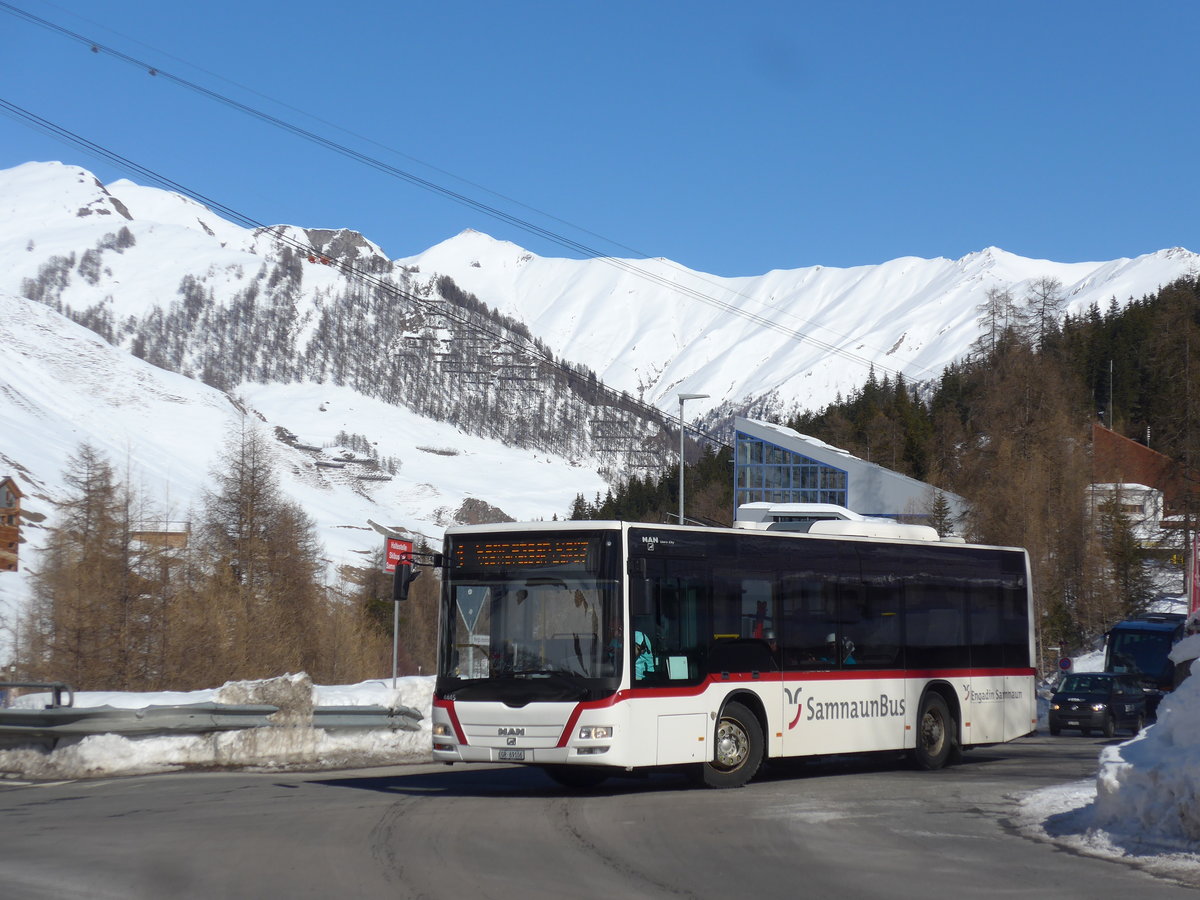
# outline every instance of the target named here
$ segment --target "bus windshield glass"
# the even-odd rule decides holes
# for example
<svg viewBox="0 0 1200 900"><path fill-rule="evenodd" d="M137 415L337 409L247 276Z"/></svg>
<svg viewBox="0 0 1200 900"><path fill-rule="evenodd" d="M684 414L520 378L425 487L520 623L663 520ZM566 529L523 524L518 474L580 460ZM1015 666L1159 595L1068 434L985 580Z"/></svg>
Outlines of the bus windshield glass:
<svg viewBox="0 0 1200 900"><path fill-rule="evenodd" d="M443 643L439 666L440 680L462 684L508 680L556 682L619 678L622 661L618 638L621 615L616 568L620 556L618 531L545 534L493 534L480 538L465 536L452 538L443 617Z"/></svg>
<svg viewBox="0 0 1200 900"><path fill-rule="evenodd" d="M1172 667L1168 655L1172 647L1172 632L1165 630L1148 631L1132 630L1114 630L1110 638L1110 667L1112 671L1132 673L1157 678L1169 673Z"/></svg>

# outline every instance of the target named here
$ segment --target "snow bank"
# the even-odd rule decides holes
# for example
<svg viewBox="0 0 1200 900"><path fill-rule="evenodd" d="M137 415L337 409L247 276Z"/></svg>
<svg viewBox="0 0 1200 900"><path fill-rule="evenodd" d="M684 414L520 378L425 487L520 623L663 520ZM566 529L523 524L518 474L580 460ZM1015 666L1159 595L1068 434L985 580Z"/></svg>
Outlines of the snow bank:
<svg viewBox="0 0 1200 900"><path fill-rule="evenodd" d="M266 703L280 707L278 726L201 735L141 736L93 735L78 739L62 739L53 750L27 749L0 750L0 771L30 778L74 778L157 773L189 768L288 768L321 769L427 761L430 757L430 714L434 680L432 676L399 678L394 689L389 678L354 685L314 686L305 674L261 681L228 683L217 689L190 692L138 693L87 692L76 695L75 707L110 706L127 709L206 702L237 704ZM410 707L424 716L418 731L362 730L329 732L310 726L312 706L380 706L391 709ZM49 701L47 693L18 698L13 707L40 708Z"/></svg>
<svg viewBox="0 0 1200 900"><path fill-rule="evenodd" d="M1117 746L1105 747L1101 756L1092 824L1111 833L1142 837L1153 835L1160 844L1183 850L1200 851L1200 682L1200 678L1190 678L1161 702L1156 724L1132 740Z"/></svg>
<svg viewBox="0 0 1200 900"><path fill-rule="evenodd" d="M1101 649L1087 653L1073 659L1071 671L1075 673L1102 672L1104 668L1105 651Z"/></svg>
<svg viewBox="0 0 1200 900"><path fill-rule="evenodd" d="M1096 780L1042 789L1024 797L1012 821L1032 838L1047 839L1083 854L1134 861L1151 873L1195 883L1200 867L1200 677L1191 677L1160 703L1157 721L1130 741L1102 748ZM1200 638L1192 637L1177 644L1178 660L1200 653Z"/></svg>

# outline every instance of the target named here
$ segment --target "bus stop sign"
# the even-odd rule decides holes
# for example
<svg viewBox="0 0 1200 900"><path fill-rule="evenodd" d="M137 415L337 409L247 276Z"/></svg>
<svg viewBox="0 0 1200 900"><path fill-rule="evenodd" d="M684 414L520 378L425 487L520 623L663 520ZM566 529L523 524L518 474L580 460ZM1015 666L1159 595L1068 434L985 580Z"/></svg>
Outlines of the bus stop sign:
<svg viewBox="0 0 1200 900"><path fill-rule="evenodd" d="M386 541L386 550L384 572L394 573L397 565L412 564L413 543L411 541L388 537Z"/></svg>

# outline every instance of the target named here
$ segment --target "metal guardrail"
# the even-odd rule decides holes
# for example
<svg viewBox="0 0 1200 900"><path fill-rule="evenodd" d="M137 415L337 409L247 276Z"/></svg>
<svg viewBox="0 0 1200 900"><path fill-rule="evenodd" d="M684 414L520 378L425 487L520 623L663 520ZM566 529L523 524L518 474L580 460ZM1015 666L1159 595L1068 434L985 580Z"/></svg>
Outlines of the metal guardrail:
<svg viewBox="0 0 1200 900"><path fill-rule="evenodd" d="M11 746L23 739L41 741L101 734L134 736L181 734L198 734L266 727L284 727L308 724L295 722L279 723L270 719L280 708L272 705L238 705L211 703L198 703L178 706L151 706L134 710L105 706L89 708L63 707L47 707L43 709L0 709L0 743ZM422 713L408 707L356 706L313 707L311 727L327 730L362 729L378 729L419 731Z"/></svg>
<svg viewBox="0 0 1200 900"><path fill-rule="evenodd" d="M313 708L313 726L327 730L360 729L379 729L413 731L419 730L423 715L413 708L401 706L390 708L379 706L321 706Z"/></svg>
<svg viewBox="0 0 1200 900"><path fill-rule="evenodd" d="M137 709L124 709L107 706L87 708L0 709L0 735L26 735L39 738L77 736L100 734L135 735L203 733L268 726L272 724L267 718L278 711L278 707L267 705L236 706L210 703L199 703L180 706L153 706Z"/></svg>
<svg viewBox="0 0 1200 900"><path fill-rule="evenodd" d="M52 707L73 706L74 698L74 690L70 685L64 682L27 682L1 681L0 690L15 688L37 688L51 691L53 696ZM62 704L62 694L65 691L69 697L66 704Z"/></svg>

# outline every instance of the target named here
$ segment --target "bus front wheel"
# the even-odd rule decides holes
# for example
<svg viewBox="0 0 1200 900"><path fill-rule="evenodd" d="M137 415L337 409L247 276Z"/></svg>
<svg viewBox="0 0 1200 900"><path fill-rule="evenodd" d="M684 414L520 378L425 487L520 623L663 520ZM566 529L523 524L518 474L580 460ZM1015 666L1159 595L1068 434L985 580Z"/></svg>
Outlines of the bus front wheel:
<svg viewBox="0 0 1200 900"><path fill-rule="evenodd" d="M714 788L730 788L743 786L756 774L761 765L764 753L764 740L761 726L756 716L742 704L730 702L724 708L718 721L715 733L715 745L712 758L702 766L701 777L704 784Z"/></svg>
<svg viewBox="0 0 1200 900"><path fill-rule="evenodd" d="M940 769L945 766L953 754L955 741L955 722L943 697L934 692L929 692L923 698L917 723L916 747L913 756L918 767L928 770Z"/></svg>

